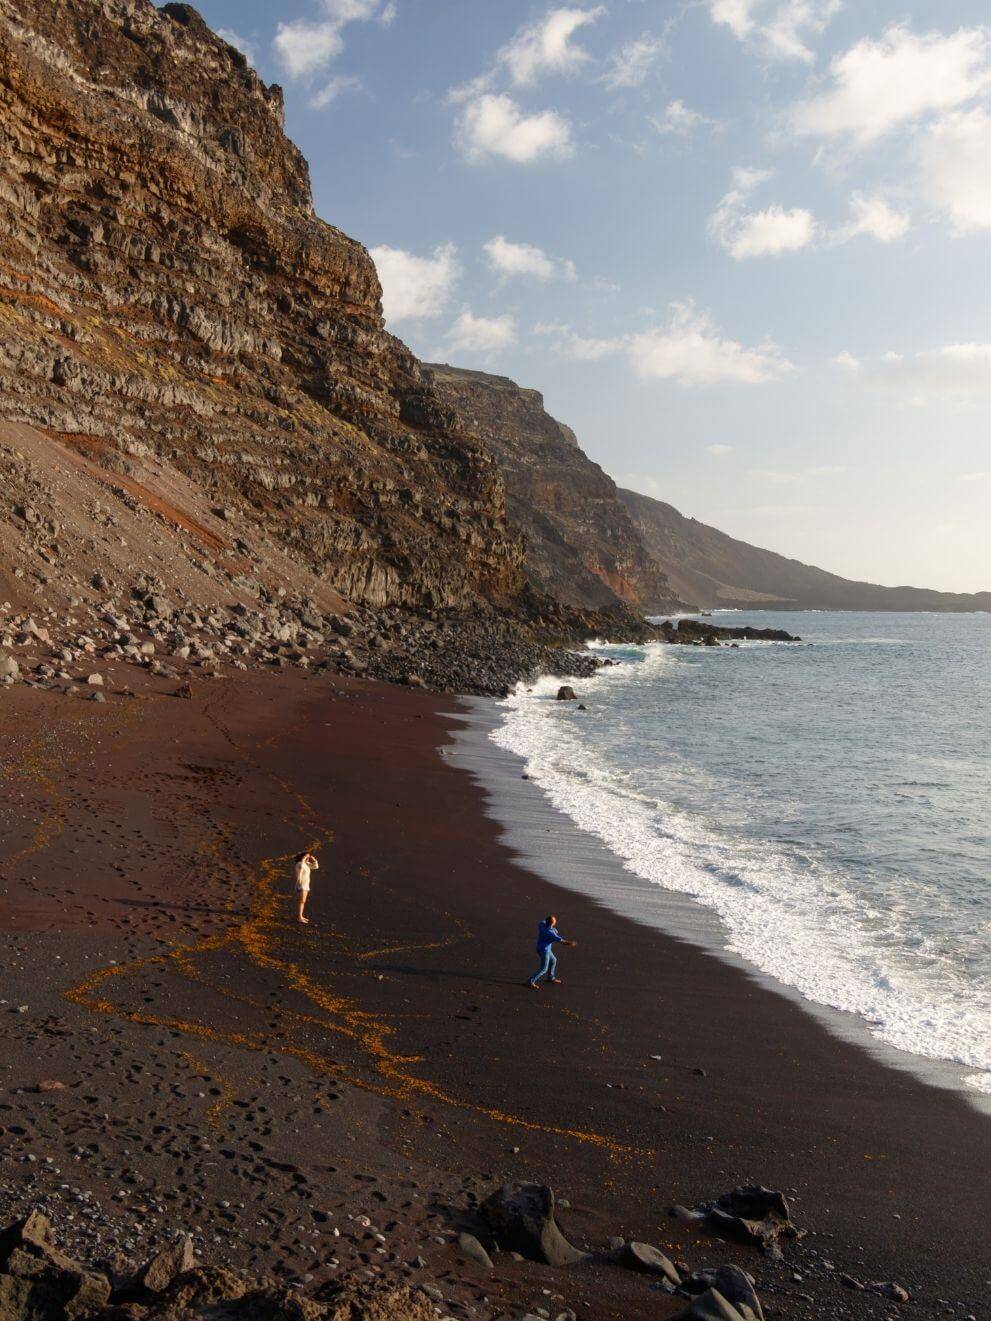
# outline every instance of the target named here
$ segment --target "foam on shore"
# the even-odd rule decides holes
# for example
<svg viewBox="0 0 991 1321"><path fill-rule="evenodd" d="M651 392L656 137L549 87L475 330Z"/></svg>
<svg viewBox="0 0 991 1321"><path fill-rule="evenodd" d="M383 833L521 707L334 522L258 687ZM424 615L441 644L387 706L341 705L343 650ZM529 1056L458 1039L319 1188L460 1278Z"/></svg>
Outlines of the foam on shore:
<svg viewBox="0 0 991 1321"><path fill-rule="evenodd" d="M886 937L884 912L872 909L841 872L813 856L800 856L774 842L749 839L709 817L683 811L638 790L635 773L605 763L595 743L593 723L572 718L571 705L553 701L560 681L548 678L518 689L503 704L504 722L490 735L495 743L525 759L526 772L554 805L584 830L601 840L629 871L656 886L684 894L717 914L726 933L725 948L811 1002L858 1015L877 1039L913 1055L950 1062L976 1072L965 1081L976 1090L991 1095L991 997L923 939L911 950ZM604 670L592 681L572 681L579 699L613 683L648 688L663 681L665 668L680 663L670 647L654 645L638 650L638 664Z"/></svg>

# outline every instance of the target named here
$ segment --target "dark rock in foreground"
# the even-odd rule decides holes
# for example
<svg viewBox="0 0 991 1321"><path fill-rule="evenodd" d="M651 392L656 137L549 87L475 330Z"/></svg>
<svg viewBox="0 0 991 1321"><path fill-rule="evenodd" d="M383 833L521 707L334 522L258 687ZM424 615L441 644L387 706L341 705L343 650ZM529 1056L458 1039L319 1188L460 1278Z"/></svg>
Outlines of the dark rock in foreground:
<svg viewBox="0 0 991 1321"><path fill-rule="evenodd" d="M554 1216L555 1200L553 1191L543 1184L507 1184L491 1194L480 1208L483 1217L502 1248L517 1251L529 1259L558 1267L572 1265L584 1260L588 1254L572 1246L561 1233Z"/></svg>
<svg viewBox="0 0 991 1321"><path fill-rule="evenodd" d="M783 1193L759 1185L739 1187L721 1196L714 1202L702 1205L699 1209L704 1215L707 1226L723 1236L740 1242L758 1244L767 1251L776 1250L779 1238L801 1239L805 1233L792 1222L789 1203Z"/></svg>
<svg viewBox="0 0 991 1321"><path fill-rule="evenodd" d="M287 1321L432 1321L435 1313L425 1293L402 1284L347 1280L325 1284L311 1298L288 1286L265 1280L252 1280L226 1270L196 1266L191 1240L185 1236L157 1254L116 1290L107 1275L89 1269L70 1259L54 1245L50 1221L38 1211L0 1231L0 1320L5 1321L137 1321Z"/></svg>

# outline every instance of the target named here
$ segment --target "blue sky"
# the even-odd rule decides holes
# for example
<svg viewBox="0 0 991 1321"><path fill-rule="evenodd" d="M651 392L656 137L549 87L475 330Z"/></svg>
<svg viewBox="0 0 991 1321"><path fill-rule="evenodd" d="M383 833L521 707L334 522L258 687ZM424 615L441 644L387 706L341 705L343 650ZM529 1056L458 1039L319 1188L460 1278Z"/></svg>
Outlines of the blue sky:
<svg viewBox="0 0 991 1321"><path fill-rule="evenodd" d="M542 4L510 0L200 0L201 13L286 90L287 130L310 160L317 213L367 244L380 267L389 325L423 357L499 372L544 392L549 410L575 428L586 451L619 480L743 538L853 577L958 590L991 589L991 298L991 31L986 3L922 0L902 6L875 0L618 0Z"/></svg>

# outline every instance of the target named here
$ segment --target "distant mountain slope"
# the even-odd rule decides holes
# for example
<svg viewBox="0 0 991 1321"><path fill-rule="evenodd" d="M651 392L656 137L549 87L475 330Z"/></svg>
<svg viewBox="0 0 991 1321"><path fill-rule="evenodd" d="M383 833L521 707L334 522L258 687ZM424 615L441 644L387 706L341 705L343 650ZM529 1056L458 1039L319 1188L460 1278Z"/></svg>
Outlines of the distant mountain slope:
<svg viewBox="0 0 991 1321"><path fill-rule="evenodd" d="M546 413L541 394L521 387L507 378L437 364L427 365L434 390L453 414L456 428L494 453L506 487L507 513L526 536L524 568L534 587L579 608L602 608L621 604L644 613L668 613L680 608L679 596L642 543L612 479L582 451L572 430Z"/></svg>
<svg viewBox="0 0 991 1321"><path fill-rule="evenodd" d="M825 609L895 611L991 611L991 592L960 594L903 586L886 587L864 582L851 581L773 552L749 545L681 513L672 506L632 491L620 489L619 494L647 548L666 574L675 593L702 608L764 606L777 609Z"/></svg>

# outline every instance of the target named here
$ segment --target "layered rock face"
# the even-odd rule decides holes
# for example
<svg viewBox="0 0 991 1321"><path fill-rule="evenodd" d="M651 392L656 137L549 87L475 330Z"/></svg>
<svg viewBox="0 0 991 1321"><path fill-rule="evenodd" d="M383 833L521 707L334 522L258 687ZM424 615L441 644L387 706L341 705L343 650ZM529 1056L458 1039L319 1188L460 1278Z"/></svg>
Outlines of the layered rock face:
<svg viewBox="0 0 991 1321"><path fill-rule="evenodd" d="M362 246L313 216L306 162L284 135L281 91L264 85L242 56L210 31L190 6L134 0L0 0L0 420L29 424L55 447L83 448L89 460L146 459L196 487L207 502L239 512L303 568L353 601L411 607L471 609L512 599L523 585L521 538L506 520L503 483L496 463L478 439L459 433L412 354L383 329L377 272Z"/></svg>
<svg viewBox="0 0 991 1321"><path fill-rule="evenodd" d="M581 450L572 430L545 412L542 395L504 378L433 363L428 367L435 387L462 430L481 440L495 454L506 484L510 517L526 534L525 569L533 587L575 607L601 609L621 605L643 613L664 613L679 609L678 595L660 567L647 551L610 477Z"/></svg>
<svg viewBox="0 0 991 1321"><path fill-rule="evenodd" d="M619 494L648 550L667 574L676 591L698 607L896 611L985 611L991 609L991 592L965 594L910 587L889 587L850 580L776 553L749 545L697 520L686 517L670 505L632 491L620 490Z"/></svg>

